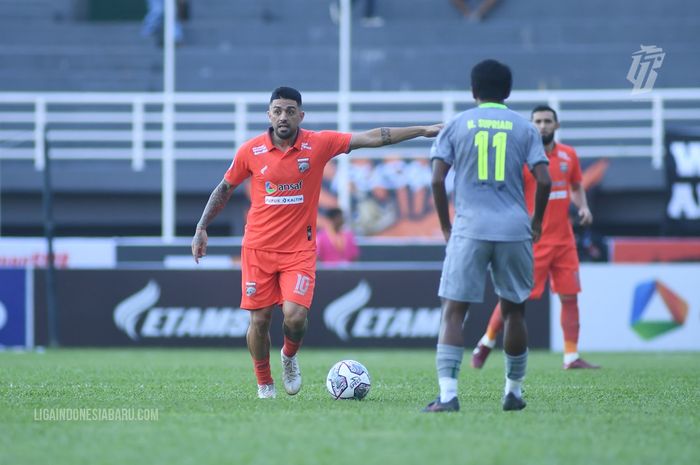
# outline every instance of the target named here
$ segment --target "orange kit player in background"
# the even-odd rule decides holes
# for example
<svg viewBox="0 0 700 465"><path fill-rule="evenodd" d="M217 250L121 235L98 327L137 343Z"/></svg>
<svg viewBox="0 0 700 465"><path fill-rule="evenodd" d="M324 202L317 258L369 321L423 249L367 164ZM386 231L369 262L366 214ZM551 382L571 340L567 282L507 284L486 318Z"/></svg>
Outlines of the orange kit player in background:
<svg viewBox="0 0 700 465"><path fill-rule="evenodd" d="M192 253L196 262L205 255L208 239L206 228L225 206L235 188L247 179L251 178L251 207L248 213L242 247L242 291L241 308L250 310L250 323L247 333L247 344L254 363L259 398L275 398L276 392L270 368L270 325L273 308L282 305L284 341L281 353L284 389L291 396L300 391L302 381L297 354L307 327L307 315L312 301L315 283L317 210L324 167L335 156L359 148L380 147L419 137L435 137L443 125L396 128L378 128L358 133L343 133L331 131L308 131L299 127L304 117L301 94L295 88L279 87L272 92L267 113L271 126L266 132L242 144L220 184L213 191L198 222L192 242Z"/></svg>
<svg viewBox="0 0 700 465"><path fill-rule="evenodd" d="M531 120L540 132L548 159L552 186L547 209L544 216L541 240L533 245L534 259L534 286L529 299L539 299L544 291L548 277L551 277L552 292L559 294L561 302L561 322L564 338L564 369L600 368L581 359L578 353L579 326L579 313L577 295L581 289L579 279L579 263L573 231L569 219L570 200L577 207L580 224L584 226L590 225L593 219L587 203L586 195L581 183L582 178L580 166L575 150L571 147L554 141L555 132L560 127L555 110L547 106L538 106L532 111ZM481 339L473 353L471 363L473 368L481 368L495 344L497 335L503 328L503 321L500 307L498 304L492 314L485 334ZM531 215L534 207L535 180L528 170L524 170L525 197Z"/></svg>

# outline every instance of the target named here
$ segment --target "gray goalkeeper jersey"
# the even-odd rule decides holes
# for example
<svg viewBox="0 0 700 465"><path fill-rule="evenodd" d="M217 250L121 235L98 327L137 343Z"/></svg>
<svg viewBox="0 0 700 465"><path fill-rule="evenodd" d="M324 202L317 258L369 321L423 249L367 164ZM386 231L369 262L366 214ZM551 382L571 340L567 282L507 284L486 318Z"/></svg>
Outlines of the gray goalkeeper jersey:
<svg viewBox="0 0 700 465"><path fill-rule="evenodd" d="M455 204L455 218L451 234L475 239L495 241L523 241L531 238L530 222L524 198L523 168L526 163L531 171L536 164L548 162L539 133L531 122L502 104L485 103L456 115L442 130L433 144L430 158L438 158L450 165L455 172L454 190Z"/></svg>

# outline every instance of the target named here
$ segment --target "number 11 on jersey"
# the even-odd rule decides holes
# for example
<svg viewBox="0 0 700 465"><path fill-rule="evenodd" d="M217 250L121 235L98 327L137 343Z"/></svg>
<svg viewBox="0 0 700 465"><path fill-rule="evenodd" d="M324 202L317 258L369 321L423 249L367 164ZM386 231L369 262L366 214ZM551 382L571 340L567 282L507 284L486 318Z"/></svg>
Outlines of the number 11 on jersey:
<svg viewBox="0 0 700 465"><path fill-rule="evenodd" d="M489 179L488 169L489 147L489 131L480 131L475 134L474 143L478 150L478 179L484 181ZM504 181L505 177L505 165L506 151L507 133L503 132L497 132L492 139L492 145L495 150L495 168L494 179L497 181Z"/></svg>

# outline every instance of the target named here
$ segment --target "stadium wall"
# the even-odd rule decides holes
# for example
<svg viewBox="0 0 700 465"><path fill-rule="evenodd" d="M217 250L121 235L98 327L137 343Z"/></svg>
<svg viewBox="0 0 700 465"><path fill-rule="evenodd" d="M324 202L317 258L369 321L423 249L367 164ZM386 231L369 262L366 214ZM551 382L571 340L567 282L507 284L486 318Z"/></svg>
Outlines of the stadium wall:
<svg viewBox="0 0 700 465"><path fill-rule="evenodd" d="M236 306L240 298L240 270L97 270L61 269L56 272L59 342L64 347L96 347L113 346L136 347L162 346L171 347L244 347L249 314ZM700 293L695 282L700 273L700 262L653 264L583 264L581 268L583 291L579 296L581 327L580 350L585 351L700 351ZM439 266L427 263L423 268L410 270L386 265L351 269L319 269L317 276L317 290L310 317L310 330L305 345L315 347L433 347L437 336L440 307L435 291L439 280ZM0 347L30 347L47 345L48 333L44 269L0 269ZM532 347L562 351L559 298L546 294L545 298L528 303L527 317ZM480 337L496 298L489 284L484 303L473 306L465 330L466 347L474 346ZM274 341L281 340L281 314L277 311L272 328Z"/></svg>
<svg viewBox="0 0 700 465"><path fill-rule="evenodd" d="M245 347L245 334L248 324L248 312L237 307L241 290L240 270L77 270L63 269L56 272L59 342L64 347L133 346L202 346ZM324 269L318 271L314 303L309 317L309 330L303 345L315 347L435 347L440 319L440 302L436 294L440 273L440 268L427 266L422 269L379 267L364 270ZM532 348L547 348L549 344L548 298L532 303L528 317ZM48 330L44 273L38 270L33 273L37 345L47 344ZM465 333L466 344L476 345L497 298L489 287L484 303L473 306ZM272 326L272 339L277 343L282 340L280 312L276 312Z"/></svg>

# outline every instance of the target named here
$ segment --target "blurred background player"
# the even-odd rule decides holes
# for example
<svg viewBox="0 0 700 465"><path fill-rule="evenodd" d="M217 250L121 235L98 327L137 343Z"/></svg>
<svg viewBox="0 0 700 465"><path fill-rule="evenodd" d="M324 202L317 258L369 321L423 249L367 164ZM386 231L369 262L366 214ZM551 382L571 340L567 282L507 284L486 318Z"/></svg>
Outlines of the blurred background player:
<svg viewBox="0 0 700 465"><path fill-rule="evenodd" d="M318 260L324 263L348 263L356 260L359 255L359 249L357 245L354 233L349 229L344 227L344 216L343 211L339 208L331 208L326 214L330 224L318 231L316 248Z"/></svg>
<svg viewBox="0 0 700 465"><path fill-rule="evenodd" d="M431 152L433 168L433 197L447 245L438 295L444 300L438 340L436 358L440 395L424 408L424 412L459 411L457 384L464 350L463 325L471 302L482 302L487 271L490 267L493 284L501 303L505 324L504 350L506 362L506 385L502 404L503 410L522 410L526 404L522 397L521 384L525 375L528 355L527 334L524 317L524 302L531 292L533 281L532 240L537 241L541 232L542 220L550 189L550 180L541 137L530 122L503 104L512 89L512 74L508 67L494 60L487 60L475 65L471 72L472 93L478 107L460 113L447 124L433 145ZM530 221L525 202L522 171L526 163L537 181L535 213ZM455 213L454 228L451 224L445 182L448 172L453 167L455 171Z"/></svg>
<svg viewBox="0 0 700 465"><path fill-rule="evenodd" d="M269 330L273 310L278 305L282 305L284 342L281 352L284 388L289 395L298 394L302 383L301 372L296 356L307 327L307 316L313 297L315 282L317 211L324 167L334 156L359 148L379 147L422 136L435 138L442 125L398 128L378 128L358 133L343 133L332 131L310 131L299 128L304 116L301 93L290 87L279 87L272 92L267 113L271 126L267 131L241 145L223 179L211 194L196 228L192 243L192 253L196 262L206 254L208 238L206 229L227 203L236 187L247 179L251 178L251 207L248 213L242 247L242 296L240 307L250 311L250 323L246 337L249 350L253 359L259 398L275 398L276 391L269 364L270 336Z"/></svg>
<svg viewBox="0 0 700 465"><path fill-rule="evenodd" d="M544 291L547 280L551 277L552 291L558 294L561 302L561 323L564 339L564 369L581 369L600 368L583 360L578 354L579 324L579 313L577 295L580 291L579 272L579 262L574 235L569 218L570 200L578 209L578 218L581 226L589 226L593 220L582 183L581 168L574 148L554 141L555 132L560 126L555 110L547 106L539 106L532 110L531 119L539 131L549 160L549 169L553 187L544 219L541 239L534 247L535 270L534 274L535 284L529 299L539 299ZM481 368L495 344L497 335L504 328L500 305L497 305L492 314L486 332L473 352L471 364L473 368ZM524 169L525 193L529 212L533 213L534 201L535 179Z"/></svg>

